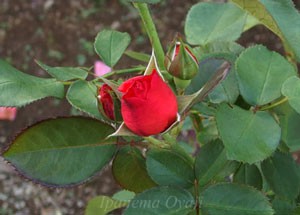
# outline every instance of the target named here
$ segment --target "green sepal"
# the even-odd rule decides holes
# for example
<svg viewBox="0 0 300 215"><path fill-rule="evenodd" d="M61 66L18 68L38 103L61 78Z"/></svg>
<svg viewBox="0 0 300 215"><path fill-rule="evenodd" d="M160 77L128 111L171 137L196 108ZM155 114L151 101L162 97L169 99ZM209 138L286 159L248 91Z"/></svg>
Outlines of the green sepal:
<svg viewBox="0 0 300 215"><path fill-rule="evenodd" d="M198 63L195 58L191 48L188 45L184 44L179 38L179 42L175 44L174 49L173 47L173 52L175 51L176 53L176 46L179 45L179 51L178 55L173 58L171 58L171 62L169 68L169 73L173 75L173 76L183 80L190 80L194 78L198 71Z"/></svg>

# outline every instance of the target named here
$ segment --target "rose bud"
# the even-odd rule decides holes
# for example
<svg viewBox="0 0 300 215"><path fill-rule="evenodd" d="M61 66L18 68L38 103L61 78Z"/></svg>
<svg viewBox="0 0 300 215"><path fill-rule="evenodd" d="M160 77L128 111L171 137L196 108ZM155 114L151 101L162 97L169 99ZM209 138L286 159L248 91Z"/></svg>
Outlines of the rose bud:
<svg viewBox="0 0 300 215"><path fill-rule="evenodd" d="M182 42L176 42L170 50L168 55L169 57L168 69L169 73L178 78L184 80L191 80L197 74L198 70L198 62L190 47Z"/></svg>
<svg viewBox="0 0 300 215"><path fill-rule="evenodd" d="M121 118L118 113L118 109L120 108L119 101L116 96L112 89L109 85L105 84L104 84L99 88L98 92L99 96L98 95L99 100L98 100L100 104L98 105L100 112L109 119L115 121L117 121Z"/></svg>
<svg viewBox="0 0 300 215"><path fill-rule="evenodd" d="M171 126L176 121L178 109L176 97L170 87L164 82L155 69L153 69L151 75L137 76L126 81L117 89L123 93L121 101L121 113L125 124L131 131L140 136L148 136L161 133Z"/></svg>

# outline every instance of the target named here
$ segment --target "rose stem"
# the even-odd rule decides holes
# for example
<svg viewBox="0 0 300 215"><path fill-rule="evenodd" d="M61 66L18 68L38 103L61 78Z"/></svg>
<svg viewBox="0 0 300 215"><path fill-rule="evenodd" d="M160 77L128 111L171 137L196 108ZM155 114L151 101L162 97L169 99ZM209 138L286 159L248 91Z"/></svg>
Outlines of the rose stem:
<svg viewBox="0 0 300 215"><path fill-rule="evenodd" d="M108 73L107 73L100 77L93 80L93 82L101 81L102 78L107 78L114 75L123 75L129 73L137 73L145 70L146 67L142 66L138 66L140 67L130 68L128 69L114 70Z"/></svg>
<svg viewBox="0 0 300 215"><path fill-rule="evenodd" d="M105 78L109 77L113 75L120 75L128 73L132 73L139 72L145 70L145 67L144 66L140 66L138 67L125 69L117 70L113 70L113 71L103 75L102 77Z"/></svg>
<svg viewBox="0 0 300 215"><path fill-rule="evenodd" d="M170 144L174 144L173 145L177 144L176 138L175 138L168 133L164 133L166 134L163 134L163 138Z"/></svg>
<svg viewBox="0 0 300 215"><path fill-rule="evenodd" d="M60 82L64 85L70 85L74 83L73 81L62 81Z"/></svg>
<svg viewBox="0 0 300 215"><path fill-rule="evenodd" d="M166 144L161 141L150 136L146 137L143 137L143 138L154 146L162 148L169 148L170 146Z"/></svg>
<svg viewBox="0 0 300 215"><path fill-rule="evenodd" d="M170 147L175 151L177 152L185 158L192 163L194 163L194 161L190 154L187 153L179 144L176 139L177 138L173 136L168 133L163 134L162 136L167 143L169 143Z"/></svg>
<svg viewBox="0 0 300 215"><path fill-rule="evenodd" d="M259 108L258 108L259 110L264 111L270 109L271 109L284 103L289 100L287 99L289 98L285 97L283 98L278 101L271 104L266 105Z"/></svg>
<svg viewBox="0 0 300 215"><path fill-rule="evenodd" d="M165 78L169 79L171 77L166 71L166 69L164 63L165 56L164 53L157 31L152 19L150 12L146 3L133 3L133 4L137 9L142 20L145 28L146 30L152 46L154 50L154 54L155 54L158 66L160 71L164 74Z"/></svg>
<svg viewBox="0 0 300 215"><path fill-rule="evenodd" d="M196 211L196 215L200 215L200 210L199 195L199 185L197 180L194 181L195 194L195 198L196 202L195 207Z"/></svg>

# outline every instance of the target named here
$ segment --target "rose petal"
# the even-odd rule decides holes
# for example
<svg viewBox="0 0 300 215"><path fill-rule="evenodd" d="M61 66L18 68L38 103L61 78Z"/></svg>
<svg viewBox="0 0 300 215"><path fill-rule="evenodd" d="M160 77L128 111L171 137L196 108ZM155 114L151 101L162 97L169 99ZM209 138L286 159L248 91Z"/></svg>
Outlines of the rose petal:
<svg viewBox="0 0 300 215"><path fill-rule="evenodd" d="M155 69L154 69L151 75L143 76L143 79L138 78L129 79L125 85L128 83L133 82L128 86L129 90L123 95L121 100L122 104L121 110L125 125L133 132L141 136L148 136L160 133L164 131L171 125L176 121L177 113L178 112L177 101L175 95L169 86L163 80L159 75ZM131 90L132 87L136 81L143 81L143 80L148 82L147 86L147 96L145 99L141 99L140 95L135 95L141 93L136 90Z"/></svg>
<svg viewBox="0 0 300 215"><path fill-rule="evenodd" d="M17 108L13 107L0 107L0 120L8 120L12 121L15 120L17 111Z"/></svg>
<svg viewBox="0 0 300 215"><path fill-rule="evenodd" d="M107 66L106 64L101 61L96 61L94 65L94 73L98 76L102 76L107 73L111 72L111 67Z"/></svg>

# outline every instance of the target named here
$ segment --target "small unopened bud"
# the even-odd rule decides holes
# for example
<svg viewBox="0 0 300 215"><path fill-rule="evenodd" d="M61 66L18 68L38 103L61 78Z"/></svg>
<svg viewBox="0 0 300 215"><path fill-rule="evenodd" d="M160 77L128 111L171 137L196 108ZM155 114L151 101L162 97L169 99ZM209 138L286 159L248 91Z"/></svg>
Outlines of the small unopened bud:
<svg viewBox="0 0 300 215"><path fill-rule="evenodd" d="M171 48L169 53L168 55L169 59L166 62L168 69L169 73L178 78L184 80L191 80L197 74L198 70L198 62L190 47L182 42L176 42Z"/></svg>
<svg viewBox="0 0 300 215"><path fill-rule="evenodd" d="M121 121L120 106L120 102L110 86L106 85L108 84L103 84L98 90L98 107L100 112L107 118L113 121Z"/></svg>

